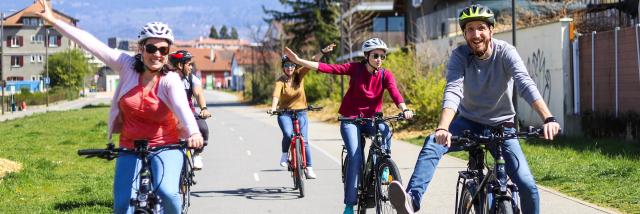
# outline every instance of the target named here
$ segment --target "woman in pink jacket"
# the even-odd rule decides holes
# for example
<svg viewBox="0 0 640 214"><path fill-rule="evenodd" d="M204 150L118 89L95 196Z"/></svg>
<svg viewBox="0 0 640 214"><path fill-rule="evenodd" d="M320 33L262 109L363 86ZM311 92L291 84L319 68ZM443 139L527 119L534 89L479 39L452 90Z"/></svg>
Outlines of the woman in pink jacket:
<svg viewBox="0 0 640 214"><path fill-rule="evenodd" d="M202 146L203 140L187 102L182 83L179 76L174 72L167 72L165 66L170 47L174 40L171 29L165 24L157 22L148 23L139 33L139 54L132 56L117 50L112 49L87 32L70 25L56 18L48 4L43 0L38 1L45 9L38 15L51 24L61 33L66 36L101 60L115 71L119 71L120 80L112 101L109 118L109 142L113 133L120 133L120 139L119 146L125 148L133 148L133 140L148 139L150 148L159 146L178 143L180 139L188 139L189 146L198 148ZM154 186L158 186L158 192L162 200L162 205L165 213L180 213L181 200L178 188L180 172L183 164L183 153L178 150L161 150L152 156L151 163L153 174ZM114 182L114 213L133 213L129 200L136 196L133 185L138 183L136 166L140 165L138 158L132 154L121 154L116 161L116 168Z"/></svg>

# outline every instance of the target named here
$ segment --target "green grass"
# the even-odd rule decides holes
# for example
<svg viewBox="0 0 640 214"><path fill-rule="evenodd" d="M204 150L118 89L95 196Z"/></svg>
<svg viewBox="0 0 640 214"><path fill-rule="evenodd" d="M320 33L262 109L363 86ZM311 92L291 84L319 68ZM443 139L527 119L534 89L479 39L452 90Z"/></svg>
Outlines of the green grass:
<svg viewBox="0 0 640 214"><path fill-rule="evenodd" d="M89 109L65 112L54 112L0 123L0 157L21 163L23 168L20 172L8 174L0 182L0 213L112 213L112 187L114 172L114 162L110 162L100 159L85 159L76 155L77 150L83 148L103 148L106 142L108 108L91 108Z"/></svg>
<svg viewBox="0 0 640 214"><path fill-rule="evenodd" d="M540 140L532 140L521 143L523 149L538 184L555 189L568 195L599 205L613 208L626 213L640 213L640 144L609 139L603 140L597 140L582 138L561 138L552 142ZM456 152L449 155L465 159L469 156L465 152ZM415 144L422 145L425 138L417 138L408 140Z"/></svg>

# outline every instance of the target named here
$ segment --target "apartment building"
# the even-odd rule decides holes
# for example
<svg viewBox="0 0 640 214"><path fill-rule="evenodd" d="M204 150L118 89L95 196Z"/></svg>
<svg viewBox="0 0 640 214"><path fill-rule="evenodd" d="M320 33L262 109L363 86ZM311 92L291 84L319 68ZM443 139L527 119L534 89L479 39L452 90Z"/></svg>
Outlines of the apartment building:
<svg viewBox="0 0 640 214"><path fill-rule="evenodd" d="M2 80L7 80L7 87L12 85L20 87L24 84L30 86L32 91L36 88L43 88L40 86L33 86L39 84L43 78L47 56L58 52L77 47L72 41L65 37L53 28L51 23L46 23L35 14L44 9L35 0L33 4L2 19L3 25L1 41L3 45L1 62ZM75 26L79 20L58 11L54 10L54 15L66 22Z"/></svg>

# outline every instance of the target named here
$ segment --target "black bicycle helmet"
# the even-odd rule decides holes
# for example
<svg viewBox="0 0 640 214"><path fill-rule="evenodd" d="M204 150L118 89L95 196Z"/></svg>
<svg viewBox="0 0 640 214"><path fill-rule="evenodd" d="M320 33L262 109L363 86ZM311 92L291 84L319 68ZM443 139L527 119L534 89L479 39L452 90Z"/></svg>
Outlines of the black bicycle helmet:
<svg viewBox="0 0 640 214"><path fill-rule="evenodd" d="M185 50L179 50L169 55L169 60L171 64L175 66L181 63L182 64L184 64L192 59L193 57L191 53Z"/></svg>
<svg viewBox="0 0 640 214"><path fill-rule="evenodd" d="M293 62L285 55L283 55L281 59L281 64L283 67L285 63L288 62Z"/></svg>
<svg viewBox="0 0 640 214"><path fill-rule="evenodd" d="M474 4L462 10L459 15L459 25L463 31L466 24L472 21L484 21L491 26L494 26L495 22L494 12L489 8L483 5L478 4Z"/></svg>

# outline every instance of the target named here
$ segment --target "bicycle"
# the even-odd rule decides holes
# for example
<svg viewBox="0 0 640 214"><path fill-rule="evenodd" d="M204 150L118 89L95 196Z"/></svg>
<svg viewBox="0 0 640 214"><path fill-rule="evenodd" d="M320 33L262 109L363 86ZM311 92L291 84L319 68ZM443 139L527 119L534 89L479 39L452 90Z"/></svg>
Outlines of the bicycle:
<svg viewBox="0 0 640 214"><path fill-rule="evenodd" d="M191 149L187 149L187 141L182 141L178 144L174 144L157 147L148 147L148 140L134 140L134 150L123 148L115 148L115 145L111 143L107 144L107 148L103 149L84 149L78 150L77 154L89 158L95 157L105 159L110 161L119 157L120 153L129 153L137 155L141 161L141 166L138 173L139 177L139 187L136 191L136 198L131 199L130 203L134 208L134 213L139 214L153 214L162 213L161 200L160 196L156 194L152 179L153 179L150 163L150 155L155 151L170 149L180 149L185 151L186 160L183 165L183 169L180 176L180 192L183 198L182 213L187 213L190 205L190 187L196 183L193 179L194 175L192 170Z"/></svg>
<svg viewBox="0 0 640 214"><path fill-rule="evenodd" d="M383 138L381 130L378 129L378 124L384 123L388 121L396 121L405 120L403 113L393 116L383 117L382 113L376 113L376 115L370 118L360 117L339 117L338 121L371 126L376 130L373 134L361 132L359 143L364 147L365 142L365 138L369 138L371 142L367 158L363 163L358 182L358 192L357 213L361 214L365 214L367 208L376 208L376 213L394 213L395 210L391 204L388 193L388 186L394 180L403 183L397 166L391 158L390 149L382 147ZM346 186L346 169L350 160L346 155L347 151L345 144L343 145L342 156L342 181ZM359 151L364 158L364 149ZM384 175L386 168L388 173Z"/></svg>
<svg viewBox="0 0 640 214"><path fill-rule="evenodd" d="M513 133L504 133L504 128L500 126L490 129L489 133L481 134L473 134L468 130L463 131L462 136L451 136L452 147L457 146L461 146L464 150L469 152L469 159L467 169L459 172L456 188L456 201L455 206L456 214L466 214L470 213L481 214L487 213L496 214L515 214L520 213L519 205L518 186L510 182L506 172L502 146L507 139L514 139L539 137L543 135L543 130L538 128L529 127L528 131ZM489 151L494 147L494 166L492 167L485 163L485 152Z"/></svg>
<svg viewBox="0 0 640 214"><path fill-rule="evenodd" d="M300 130L300 126L298 118L298 113L304 111L320 111L323 107L308 106L307 108L298 110L282 109L271 112L268 112L268 114L275 115L280 115L284 113L289 113L292 115L293 129L293 133L291 137L291 143L289 147L288 169L291 173L293 180L294 185L294 189L299 191L300 198L303 198L305 196L303 176L304 175L306 179L304 172L307 166L306 158L305 143L304 138Z"/></svg>

